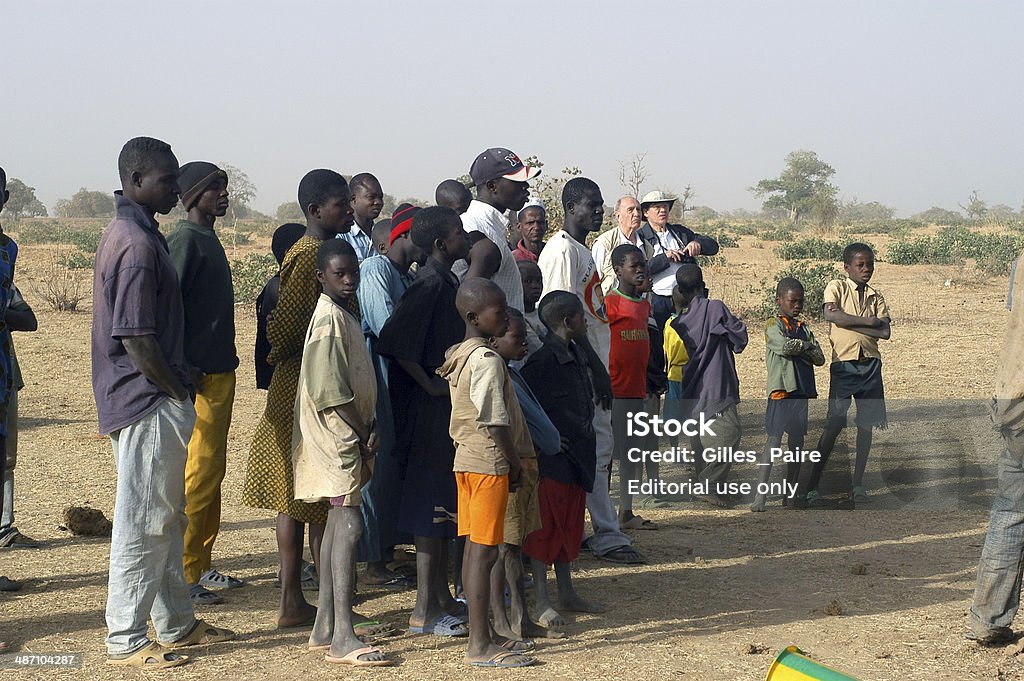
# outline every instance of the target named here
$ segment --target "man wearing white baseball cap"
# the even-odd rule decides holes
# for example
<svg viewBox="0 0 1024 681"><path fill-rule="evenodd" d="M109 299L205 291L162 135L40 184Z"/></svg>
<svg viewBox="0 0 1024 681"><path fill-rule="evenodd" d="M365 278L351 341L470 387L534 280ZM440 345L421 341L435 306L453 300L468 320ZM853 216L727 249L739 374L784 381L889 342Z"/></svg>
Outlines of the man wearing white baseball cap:
<svg viewBox="0 0 1024 681"><path fill-rule="evenodd" d="M529 181L540 174L540 168L524 165L519 156L505 148L490 148L478 155L470 168L470 176L476 188L477 198L471 202L468 210L461 216L464 229L469 235L471 246L467 267L459 263L453 270L462 278L482 277L493 280L505 293L508 305L524 312L521 277L515 259L508 245L506 212L521 210L529 197Z"/></svg>
<svg viewBox="0 0 1024 681"><path fill-rule="evenodd" d="M637 233L654 255L647 264L648 275L652 280L652 312L658 328L664 328L665 323L674 310L671 299L672 289L675 283L675 273L681 264L694 261L698 255L710 256L718 253L719 246L716 240L710 237L699 235L682 225L668 223L668 217L676 198L657 190L645 194L640 201L641 210L646 220Z"/></svg>

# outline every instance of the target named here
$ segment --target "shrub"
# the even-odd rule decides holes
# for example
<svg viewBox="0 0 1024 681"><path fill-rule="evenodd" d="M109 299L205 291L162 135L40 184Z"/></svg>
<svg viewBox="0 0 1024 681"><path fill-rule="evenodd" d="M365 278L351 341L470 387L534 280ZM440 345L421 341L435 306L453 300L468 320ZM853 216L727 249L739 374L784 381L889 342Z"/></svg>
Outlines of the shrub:
<svg viewBox="0 0 1024 681"><path fill-rule="evenodd" d="M1011 262L1017 258L1024 246L1024 236L1012 234L985 234L973 232L964 226L942 228L935 236L924 236L913 238L895 239L889 244L886 255L886 261L899 265L927 264L960 265L972 257L979 269L990 275L1005 275Z"/></svg>
<svg viewBox="0 0 1024 681"><path fill-rule="evenodd" d="M821 319L824 289L829 282L840 277L839 272L834 265L801 260L792 263L778 273L772 281L762 280L762 290L761 305L750 312L758 319L768 319L776 314L775 293L778 281L786 277L793 277L803 284L805 291L805 300L803 310L803 316L814 319Z"/></svg>
<svg viewBox="0 0 1024 681"><path fill-rule="evenodd" d="M725 231L709 231L704 233L714 239L718 242L720 248L736 248L740 245L738 239Z"/></svg>
<svg viewBox="0 0 1024 681"><path fill-rule="evenodd" d="M69 268L62 263L71 253L71 249L58 249L56 253L51 254L47 262L42 268L40 278L31 280L32 289L36 296L45 301L50 308L56 311L75 311L79 303L87 297L89 290L87 283L87 277L82 270Z"/></svg>
<svg viewBox="0 0 1024 681"><path fill-rule="evenodd" d="M72 227L54 220L42 221L23 222L19 225L17 233L17 242L24 245L47 244L64 244L76 246L86 253L95 253L102 234L102 227Z"/></svg>
<svg viewBox="0 0 1024 681"><path fill-rule="evenodd" d="M834 240L817 237L810 237L787 242L778 247L775 252L780 257L786 260L798 260L805 259L837 262L842 260L842 254L847 242L840 240Z"/></svg>
<svg viewBox="0 0 1024 681"><path fill-rule="evenodd" d="M760 239L767 241L786 241L792 239L794 236L794 230L788 227L775 227L764 230L758 235Z"/></svg>
<svg viewBox="0 0 1024 681"><path fill-rule="evenodd" d="M236 304L243 303L253 303L256 299L267 281L277 273L278 266L273 254L250 254L246 258L232 261L232 279Z"/></svg>
<svg viewBox="0 0 1024 681"><path fill-rule="evenodd" d="M63 266L72 270L78 270L93 269L95 262L95 256L86 255L76 249L60 256L58 262Z"/></svg>

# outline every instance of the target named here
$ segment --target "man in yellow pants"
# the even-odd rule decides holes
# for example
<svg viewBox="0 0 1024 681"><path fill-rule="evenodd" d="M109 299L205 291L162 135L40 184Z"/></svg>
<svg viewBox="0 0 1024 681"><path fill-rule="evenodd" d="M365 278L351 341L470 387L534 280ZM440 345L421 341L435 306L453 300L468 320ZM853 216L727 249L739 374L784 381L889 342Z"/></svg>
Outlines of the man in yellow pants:
<svg viewBox="0 0 1024 681"><path fill-rule="evenodd" d="M187 527L184 539L184 571L193 605L222 603L224 599L210 588L224 589L244 586L242 581L214 570L211 564L212 549L219 530L221 510L221 484L226 471L227 441L235 390L235 371L238 361L235 345L234 302L230 268L222 245L214 229L215 218L224 216L228 207L227 174L215 165L205 162L191 162L180 167L179 178L182 202L188 214L168 237L170 255L179 276L185 313L184 355L196 376L196 424L189 443L185 479Z"/></svg>

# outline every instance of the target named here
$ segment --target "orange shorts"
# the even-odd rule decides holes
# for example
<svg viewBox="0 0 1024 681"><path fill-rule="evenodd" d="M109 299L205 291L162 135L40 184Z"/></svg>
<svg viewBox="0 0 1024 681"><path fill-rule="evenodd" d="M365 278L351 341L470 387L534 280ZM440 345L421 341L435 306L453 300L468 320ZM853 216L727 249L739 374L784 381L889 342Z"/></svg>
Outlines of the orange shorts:
<svg viewBox="0 0 1024 681"><path fill-rule="evenodd" d="M504 521L509 493L508 475L500 476L456 471L455 475L458 493L458 536L469 536L469 540L477 544L489 546L497 546L502 544L504 539Z"/></svg>

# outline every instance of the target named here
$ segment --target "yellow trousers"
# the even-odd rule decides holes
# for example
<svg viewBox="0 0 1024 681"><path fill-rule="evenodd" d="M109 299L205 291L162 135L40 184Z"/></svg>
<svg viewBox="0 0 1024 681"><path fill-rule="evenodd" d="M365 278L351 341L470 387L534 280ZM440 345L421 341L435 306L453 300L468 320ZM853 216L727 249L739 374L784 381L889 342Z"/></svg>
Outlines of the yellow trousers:
<svg viewBox="0 0 1024 681"><path fill-rule="evenodd" d="M212 549L219 530L221 511L221 486L226 471L227 441L232 412L236 381L234 371L207 375L203 378L203 391L195 396L196 424L189 443L185 477L185 510L188 520L184 538L184 572L187 584L196 584L204 573L210 569Z"/></svg>

